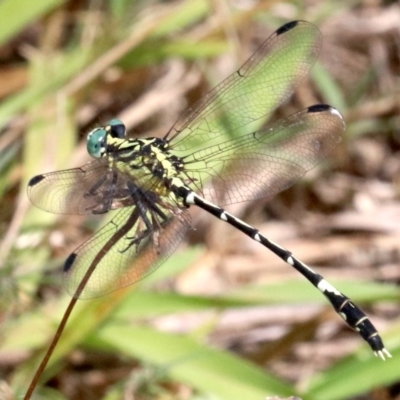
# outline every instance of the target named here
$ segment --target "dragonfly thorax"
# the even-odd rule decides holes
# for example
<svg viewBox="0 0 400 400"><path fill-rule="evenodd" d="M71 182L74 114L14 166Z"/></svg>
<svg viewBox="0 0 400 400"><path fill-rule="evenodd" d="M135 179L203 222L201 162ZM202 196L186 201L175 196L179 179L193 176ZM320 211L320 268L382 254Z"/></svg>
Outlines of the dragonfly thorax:
<svg viewBox="0 0 400 400"><path fill-rule="evenodd" d="M142 185L146 185L146 181L150 186L155 187L161 192L167 192L172 179L175 183L180 180L180 176L183 170L183 161L178 157L170 153L169 142L165 139L157 138L135 139L126 139L126 127L120 120L115 119L108 122L108 124L94 129L87 135L87 149L89 154L94 158L108 157L111 168L117 167L120 171L129 176L136 181L140 181Z"/></svg>
<svg viewBox="0 0 400 400"><path fill-rule="evenodd" d="M142 167L156 179L162 181L168 185L169 181L174 178L178 178L183 169L183 163L180 158L170 153L168 141L164 139L156 138L149 138L145 139L139 139L135 141L138 145L139 150L137 152L139 160L138 160Z"/></svg>

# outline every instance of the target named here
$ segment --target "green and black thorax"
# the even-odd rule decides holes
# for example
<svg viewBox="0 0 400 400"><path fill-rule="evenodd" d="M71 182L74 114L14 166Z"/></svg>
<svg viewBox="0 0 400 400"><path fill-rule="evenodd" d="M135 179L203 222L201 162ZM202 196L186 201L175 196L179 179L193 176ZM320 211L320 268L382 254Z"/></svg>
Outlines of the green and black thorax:
<svg viewBox="0 0 400 400"><path fill-rule="evenodd" d="M177 199L172 189L185 185L184 164L183 160L170 152L169 141L161 138L127 139L125 125L119 120L115 119L110 121L108 125L94 129L88 134L87 141L87 148L90 155L95 158L99 158L106 157L109 163L109 169L118 171L118 174L122 174L133 184L145 192L152 192L160 197L168 197L172 200L177 202L182 206L183 204L181 199Z"/></svg>

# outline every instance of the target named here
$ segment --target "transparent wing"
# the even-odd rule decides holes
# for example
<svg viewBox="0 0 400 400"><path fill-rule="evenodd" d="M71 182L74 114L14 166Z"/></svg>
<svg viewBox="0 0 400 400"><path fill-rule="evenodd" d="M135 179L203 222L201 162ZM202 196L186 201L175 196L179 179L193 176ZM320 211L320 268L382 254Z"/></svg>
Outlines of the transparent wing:
<svg viewBox="0 0 400 400"><path fill-rule="evenodd" d="M121 209L113 219L73 252L66 261L64 267L64 285L67 292L73 297L86 298L98 297L129 285L147 276L160 266L178 246L190 224L190 216L186 210L174 209L174 216L166 209L162 209L161 213L147 210L143 218L143 211L135 206Z"/></svg>
<svg viewBox="0 0 400 400"><path fill-rule="evenodd" d="M243 126L259 121L257 128L261 126L274 110L278 106L289 97L307 74L317 59L322 43L322 36L317 27L305 21L294 21L283 26L267 39L241 68L219 84L191 108L187 110L167 134L167 138L172 139L172 147L178 154L196 146L203 147L217 144L224 139L224 132L233 132Z"/></svg>
<svg viewBox="0 0 400 400"><path fill-rule="evenodd" d="M264 129L246 134L234 139L196 152L185 158L185 170L192 181L194 190L202 188L202 180L211 181L200 191L205 198L219 204L230 204L265 197L269 197L289 187L330 153L341 140L345 125L341 115L336 109L327 105L320 104L310 107L268 126Z"/></svg>
<svg viewBox="0 0 400 400"><path fill-rule="evenodd" d="M82 167L38 175L34 177L29 181L27 190L29 198L34 205L46 211L59 214L80 214L101 213L133 204L133 200L129 195L128 183L129 179L123 174L116 169L111 170L109 167L109 160L104 158L90 162Z"/></svg>

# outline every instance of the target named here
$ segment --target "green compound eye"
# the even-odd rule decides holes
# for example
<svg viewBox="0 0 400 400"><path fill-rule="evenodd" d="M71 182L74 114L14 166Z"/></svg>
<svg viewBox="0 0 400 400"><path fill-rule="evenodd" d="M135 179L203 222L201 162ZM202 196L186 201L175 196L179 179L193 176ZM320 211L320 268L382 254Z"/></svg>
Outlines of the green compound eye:
<svg viewBox="0 0 400 400"><path fill-rule="evenodd" d="M107 131L105 128L96 128L89 133L87 137L87 150L90 155L94 158L101 158L102 154L105 152Z"/></svg>

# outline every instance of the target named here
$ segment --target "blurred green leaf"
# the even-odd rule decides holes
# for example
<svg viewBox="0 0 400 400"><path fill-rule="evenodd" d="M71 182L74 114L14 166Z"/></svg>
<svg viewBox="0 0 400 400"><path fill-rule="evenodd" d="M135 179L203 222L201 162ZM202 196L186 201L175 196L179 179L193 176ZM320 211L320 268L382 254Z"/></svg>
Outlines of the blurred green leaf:
<svg viewBox="0 0 400 400"><path fill-rule="evenodd" d="M373 356L370 351L365 351L356 355L349 357L345 360L338 363L327 370L319 374L313 378L307 391L307 398L317 400L321 399L328 400L334 400L345 399L370 391L380 386L387 385L394 381L398 378L400 369L400 347L398 346L395 350L390 349L393 357L383 361L379 358Z"/></svg>
<svg viewBox="0 0 400 400"><path fill-rule="evenodd" d="M267 304L280 303L293 303L308 302L329 304L323 295L319 292L313 289L308 282L301 278L293 280L288 280L280 284L260 285L251 285L243 287L227 294L230 298L239 299ZM332 279L330 282L341 291L350 296L354 301L361 302L372 303L378 301L396 301L400 299L400 288L394 285L367 281L341 280Z"/></svg>
<svg viewBox="0 0 400 400"><path fill-rule="evenodd" d="M65 0L42 0L38 1L24 0L2 0L0 3L0 24L1 28L0 33L0 45L2 45L8 40L14 36L28 25L66 2Z"/></svg>
<svg viewBox="0 0 400 400"><path fill-rule="evenodd" d="M338 109L343 114L347 109L347 105L342 92L339 85L333 78L325 67L323 67L321 63L317 62L312 71L312 75L316 83L323 96L325 102Z"/></svg>
<svg viewBox="0 0 400 400"><path fill-rule="evenodd" d="M157 331L150 328L132 326L128 327L123 325L119 326L115 325L103 326L89 341L91 342L100 340L105 349L116 350L127 356L138 358L156 365L165 370L166 374L172 378L187 383L201 392L214 394L220 399L230 400L235 399L257 400L262 399L271 394L292 395L297 392L290 385L269 374L252 364L229 353L200 344L185 336L173 335Z"/></svg>

